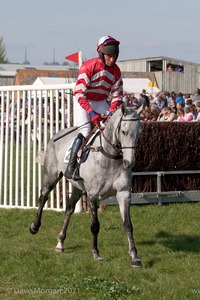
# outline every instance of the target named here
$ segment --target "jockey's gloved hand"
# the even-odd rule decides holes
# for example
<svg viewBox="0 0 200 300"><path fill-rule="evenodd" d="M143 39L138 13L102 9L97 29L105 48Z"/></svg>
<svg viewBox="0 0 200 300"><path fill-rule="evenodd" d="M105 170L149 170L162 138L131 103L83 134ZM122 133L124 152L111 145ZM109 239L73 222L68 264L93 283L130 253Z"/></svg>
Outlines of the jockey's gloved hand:
<svg viewBox="0 0 200 300"><path fill-rule="evenodd" d="M106 114L102 116L102 119L103 123L109 122L108 121L112 115L113 113L109 111L106 111Z"/></svg>
<svg viewBox="0 0 200 300"><path fill-rule="evenodd" d="M101 116L99 114L94 111L93 111L89 113L89 118L90 116L91 122L93 122L95 124L99 124L101 120Z"/></svg>

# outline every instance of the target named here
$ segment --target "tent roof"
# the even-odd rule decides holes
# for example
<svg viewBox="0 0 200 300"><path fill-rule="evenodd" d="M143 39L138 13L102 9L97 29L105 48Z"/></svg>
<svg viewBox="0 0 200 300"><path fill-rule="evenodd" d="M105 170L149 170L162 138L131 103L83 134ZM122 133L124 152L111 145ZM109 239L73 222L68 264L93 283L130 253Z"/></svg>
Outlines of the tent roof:
<svg viewBox="0 0 200 300"><path fill-rule="evenodd" d="M33 85L43 85L58 84L62 84L71 83L75 82L75 79L73 78L66 78L50 77L37 77L37 78L33 83Z"/></svg>
<svg viewBox="0 0 200 300"><path fill-rule="evenodd" d="M123 88L125 92L131 93L135 93L135 97L139 97L139 95L142 91L142 89L146 89L147 93L154 95L158 92L161 91L155 86L156 87L151 87L150 85L151 81L147 78L123 78ZM58 84L75 83L75 78L65 78L59 77L61 78L51 77L36 77L38 78L34 81L33 85L45 85Z"/></svg>

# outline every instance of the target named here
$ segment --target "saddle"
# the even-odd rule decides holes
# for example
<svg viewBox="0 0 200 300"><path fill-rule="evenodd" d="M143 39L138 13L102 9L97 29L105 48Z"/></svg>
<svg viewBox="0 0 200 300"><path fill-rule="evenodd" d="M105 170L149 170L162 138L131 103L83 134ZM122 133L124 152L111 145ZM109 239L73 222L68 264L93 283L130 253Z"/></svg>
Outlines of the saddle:
<svg viewBox="0 0 200 300"><path fill-rule="evenodd" d="M78 153L77 157L77 161L79 165L84 162L85 162L88 156L94 142L97 136L99 136L100 132L99 128L94 130L91 131L91 132L85 140ZM74 142L74 138L70 143L70 144L67 149L64 158L64 163L68 163L69 162L70 154L73 142Z"/></svg>

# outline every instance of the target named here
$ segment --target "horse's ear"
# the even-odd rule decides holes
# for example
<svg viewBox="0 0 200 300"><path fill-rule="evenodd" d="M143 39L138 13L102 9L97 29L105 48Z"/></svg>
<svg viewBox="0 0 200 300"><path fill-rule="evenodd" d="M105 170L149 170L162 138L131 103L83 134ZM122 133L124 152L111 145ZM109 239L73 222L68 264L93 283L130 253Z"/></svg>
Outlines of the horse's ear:
<svg viewBox="0 0 200 300"><path fill-rule="evenodd" d="M124 102L121 104L121 110L123 115L127 114L126 113L126 106Z"/></svg>
<svg viewBox="0 0 200 300"><path fill-rule="evenodd" d="M140 114L144 108L144 105L141 105L137 110L138 115L140 115Z"/></svg>

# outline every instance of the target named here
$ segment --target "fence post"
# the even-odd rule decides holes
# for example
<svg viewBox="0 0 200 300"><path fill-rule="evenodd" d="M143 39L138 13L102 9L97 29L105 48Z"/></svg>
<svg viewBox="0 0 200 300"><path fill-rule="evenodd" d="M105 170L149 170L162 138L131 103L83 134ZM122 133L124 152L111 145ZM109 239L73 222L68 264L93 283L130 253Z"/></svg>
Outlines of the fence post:
<svg viewBox="0 0 200 300"><path fill-rule="evenodd" d="M164 175L160 172L157 172L157 185L158 199L158 205L161 205L162 203L161 199L161 195L158 194L161 192L161 176Z"/></svg>

